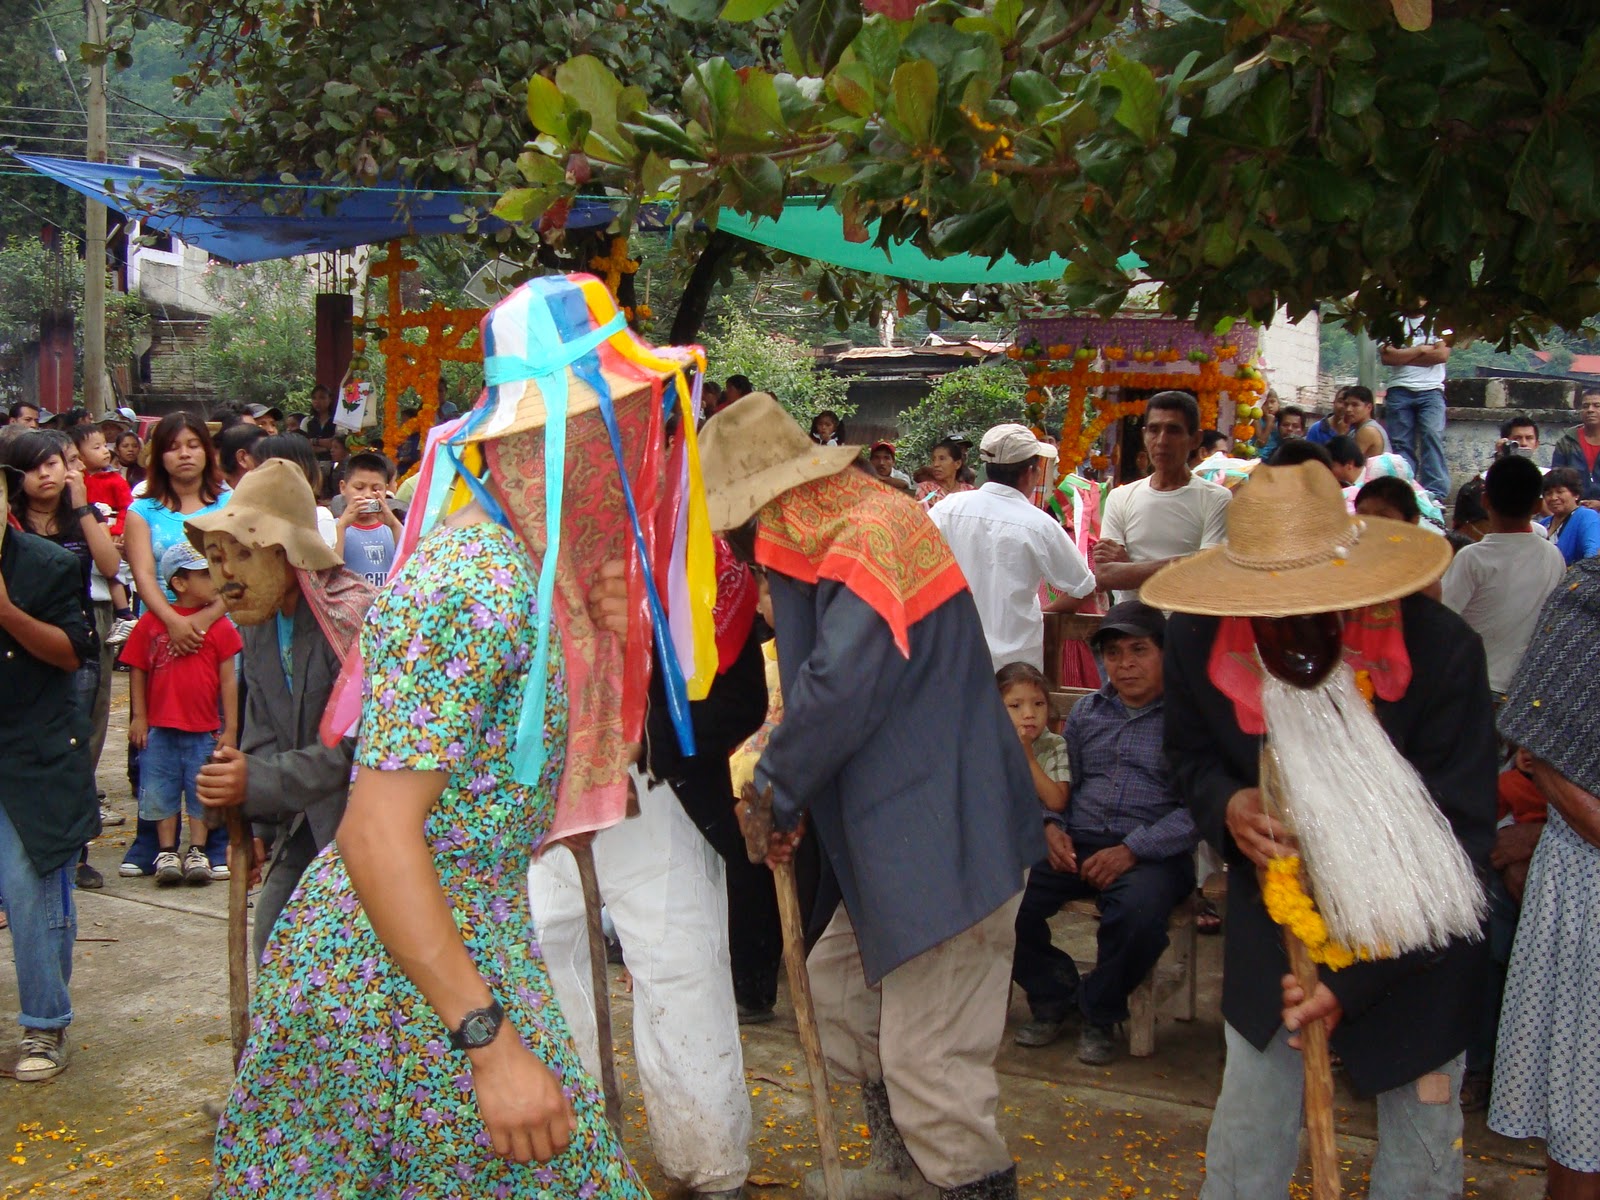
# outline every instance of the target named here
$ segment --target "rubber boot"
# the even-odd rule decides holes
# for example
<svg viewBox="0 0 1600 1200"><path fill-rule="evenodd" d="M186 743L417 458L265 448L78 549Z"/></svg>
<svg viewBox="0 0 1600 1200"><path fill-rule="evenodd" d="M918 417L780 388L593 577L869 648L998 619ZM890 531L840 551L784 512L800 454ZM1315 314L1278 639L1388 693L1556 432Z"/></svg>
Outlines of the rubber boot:
<svg viewBox="0 0 1600 1200"><path fill-rule="evenodd" d="M987 1176L973 1182L950 1188L940 1189L938 1193L940 1200L1018 1200L1018 1183L1016 1166Z"/></svg>
<svg viewBox="0 0 1600 1200"><path fill-rule="evenodd" d="M927 1182L917 1167L892 1119L886 1085L880 1080L862 1084L862 1094L869 1133L869 1160L865 1167L842 1171L844 1187L842 1200L936 1200L940 1192ZM827 1195L822 1170L807 1172L804 1191L811 1200L823 1200Z"/></svg>

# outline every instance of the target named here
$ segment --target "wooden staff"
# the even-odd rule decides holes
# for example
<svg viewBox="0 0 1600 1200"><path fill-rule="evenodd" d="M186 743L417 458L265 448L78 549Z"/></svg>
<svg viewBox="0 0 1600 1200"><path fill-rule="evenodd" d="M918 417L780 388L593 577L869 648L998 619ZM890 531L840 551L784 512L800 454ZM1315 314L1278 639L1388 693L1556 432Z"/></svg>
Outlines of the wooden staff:
<svg viewBox="0 0 1600 1200"><path fill-rule="evenodd" d="M1299 1032L1304 1071L1304 1108L1312 1171L1312 1200L1338 1200L1341 1188L1334 1124L1333 1084L1327 1027L1321 1018L1304 1025ZM1306 945L1285 926L1282 933L1291 971L1308 1000L1319 984L1317 968ZM1276 757L1268 746L1262 746L1259 763L1260 791L1263 811L1287 825L1287 815L1280 796ZM1264 886L1266 873L1263 868L1258 873Z"/></svg>
<svg viewBox="0 0 1600 1200"><path fill-rule="evenodd" d="M813 1113L817 1131L827 1200L843 1200L845 1195L839 1143L830 1102L830 1090L805 959L804 926L792 862L772 864L784 943L783 955L802 1048L811 1085ZM766 862L773 823L773 793L771 787L759 793L751 782L743 789L740 822L751 863Z"/></svg>
<svg viewBox="0 0 1600 1200"><path fill-rule="evenodd" d="M607 1119L620 1138L622 1134L622 1105L616 1070L609 993L606 947L601 915L602 906L591 842L587 837L565 842L576 860L584 901L601 1077Z"/></svg>
<svg viewBox="0 0 1600 1200"><path fill-rule="evenodd" d="M228 948L230 1029L235 1070L242 1058L249 1035L249 966L248 895L253 867L253 848L251 836L240 808L232 805L224 810L231 854L228 906Z"/></svg>

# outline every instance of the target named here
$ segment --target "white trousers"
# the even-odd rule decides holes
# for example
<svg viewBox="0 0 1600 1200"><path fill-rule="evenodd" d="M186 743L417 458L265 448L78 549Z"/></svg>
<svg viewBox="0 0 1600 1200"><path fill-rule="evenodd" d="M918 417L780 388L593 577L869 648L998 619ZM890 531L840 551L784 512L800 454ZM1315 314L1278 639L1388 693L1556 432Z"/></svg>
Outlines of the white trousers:
<svg viewBox="0 0 1600 1200"><path fill-rule="evenodd" d="M748 1173L751 1118L731 976L726 895L722 863L667 785L651 785L636 773L641 815L598 833L593 847L600 890L634 982L632 1038L654 1154L663 1171L676 1182L700 1193L741 1187ZM585 1067L599 1079L599 1055L582 891L572 854L557 845L535 861L529 873L530 899L536 930L552 984Z"/></svg>

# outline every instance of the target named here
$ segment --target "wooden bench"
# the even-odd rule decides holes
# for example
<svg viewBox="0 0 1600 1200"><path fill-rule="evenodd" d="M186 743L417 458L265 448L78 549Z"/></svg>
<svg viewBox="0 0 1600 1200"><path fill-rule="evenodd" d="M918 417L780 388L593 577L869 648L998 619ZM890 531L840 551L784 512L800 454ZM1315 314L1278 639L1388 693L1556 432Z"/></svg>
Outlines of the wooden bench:
<svg viewBox="0 0 1600 1200"><path fill-rule="evenodd" d="M1168 925L1169 945L1152 971L1134 990L1129 999L1129 1053L1134 1057L1151 1057L1155 1052L1155 1030L1157 1015L1168 1000L1176 994L1180 998L1173 1017L1186 1023L1196 1017L1198 970L1196 917L1199 905L1192 893L1173 909ZM1098 920L1099 913L1094 899L1069 901L1061 911Z"/></svg>

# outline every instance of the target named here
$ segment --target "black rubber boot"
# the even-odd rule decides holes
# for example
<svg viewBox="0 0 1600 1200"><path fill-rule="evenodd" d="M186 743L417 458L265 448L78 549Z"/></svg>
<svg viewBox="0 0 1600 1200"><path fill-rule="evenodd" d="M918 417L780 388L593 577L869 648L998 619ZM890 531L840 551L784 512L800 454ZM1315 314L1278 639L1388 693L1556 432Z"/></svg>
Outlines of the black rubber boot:
<svg viewBox="0 0 1600 1200"><path fill-rule="evenodd" d="M987 1176L973 1182L950 1188L939 1189L940 1200L1018 1200L1018 1186L1016 1166Z"/></svg>
<svg viewBox="0 0 1600 1200"><path fill-rule="evenodd" d="M940 1193L920 1173L892 1119L886 1085L880 1080L861 1085L870 1141L868 1166L843 1171L844 1192L841 1200L936 1200ZM806 1173L805 1192L815 1200L827 1197L821 1169Z"/></svg>

